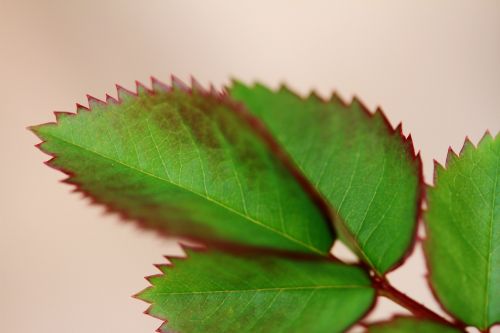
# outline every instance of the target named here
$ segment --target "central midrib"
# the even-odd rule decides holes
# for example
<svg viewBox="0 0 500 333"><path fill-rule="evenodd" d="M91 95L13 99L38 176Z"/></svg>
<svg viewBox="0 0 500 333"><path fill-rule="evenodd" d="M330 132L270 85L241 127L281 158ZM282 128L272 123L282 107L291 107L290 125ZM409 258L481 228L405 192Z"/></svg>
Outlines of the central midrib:
<svg viewBox="0 0 500 333"><path fill-rule="evenodd" d="M185 292L159 292L155 294L162 295L186 295L199 294L226 293L255 292L278 291L296 291L305 290L328 289L373 289L368 285L329 285L325 286L310 286L288 287L260 288L250 289L228 290L199 291Z"/></svg>
<svg viewBox="0 0 500 333"><path fill-rule="evenodd" d="M340 214L339 209L334 209L338 217L339 222L341 223L344 231L349 240L350 244L357 249L356 253L363 259L373 268L377 275L381 276L383 275L368 256L362 248L358 240L348 226L344 218ZM298 163L297 161L296 165L300 172L304 175L308 175L308 174L303 166L304 163ZM328 207L331 199L327 197L325 193L319 189L319 181L316 186L320 192L323 200L327 200ZM345 191L344 195L347 195L349 188ZM352 173L350 179L355 172L356 166ZM359 151L357 151L357 155L359 155ZM342 201L340 205L342 205ZM356 163L357 166L357 160Z"/></svg>
<svg viewBox="0 0 500 333"><path fill-rule="evenodd" d="M135 167L101 154L101 153L53 135L54 134L49 134L52 138L94 154L102 158L119 164L125 167L148 176L175 186L182 190L187 191L195 195L211 202L257 225L273 232L318 254L324 255L324 253L313 247L275 229L263 223L228 206L223 203L184 187L170 180L165 179Z"/></svg>

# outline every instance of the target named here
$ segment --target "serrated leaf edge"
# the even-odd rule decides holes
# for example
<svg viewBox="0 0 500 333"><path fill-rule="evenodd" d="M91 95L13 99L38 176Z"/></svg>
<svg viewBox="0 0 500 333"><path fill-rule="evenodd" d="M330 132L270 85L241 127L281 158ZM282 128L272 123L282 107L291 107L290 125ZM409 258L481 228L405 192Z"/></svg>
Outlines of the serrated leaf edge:
<svg viewBox="0 0 500 333"><path fill-rule="evenodd" d="M143 220L130 217L125 211L111 204L101 202L94 197L91 193L83 189L80 183L74 180L76 174L62 167L55 166L53 162L57 159L58 155L44 149L43 145L46 141L36 133L36 128L48 125L58 126L62 118L76 116L83 112L91 112L96 108L105 107L109 105L118 105L124 102L128 98L138 97L139 93L143 91L151 95L160 92L168 92L175 88L181 89L188 93L192 93L193 90L216 98L222 103L227 104L232 109L238 106L231 101L223 94L217 91L213 88L206 90L197 82L195 78L191 77L192 89L175 76L171 75L171 86L165 83L152 76L150 77L151 83L151 88L147 87L139 81L135 80L135 91L129 90L118 84L115 84L116 90L116 98L106 93L105 101L88 94L86 96L88 106L76 103L76 113L64 111L53 111L56 121L48 122L26 128L32 132L42 140L34 146L52 158L43 163L51 168L59 171L68 176L59 182L74 186L71 192L82 194L84 198L88 199L91 205L95 205L104 207L104 214L117 214L122 221L127 222L133 222L140 230L152 230L162 237L172 237L169 233L162 228L150 226ZM199 240L192 238L196 241L200 241Z"/></svg>
<svg viewBox="0 0 500 333"><path fill-rule="evenodd" d="M137 299L149 305L147 309L143 313L157 319L162 321L161 325L154 332L165 333L162 329L168 322L168 318L165 316L159 316L152 313L152 309L156 305L140 298L140 295L146 291L153 289L154 287L153 282L152 284L151 279L163 277L167 269L175 266L175 260L189 260L190 256L190 252L194 251L199 252L206 252L207 248L204 246L194 246L191 244L187 244L182 242L178 242L178 244L181 248L183 255L165 255L164 258L168 261L160 264L154 264L153 266L157 268L160 272L160 273L148 276L144 278L150 285L139 292L131 296L132 298Z"/></svg>
<svg viewBox="0 0 500 333"><path fill-rule="evenodd" d="M427 188L434 189L437 187L437 182L438 172L442 172L448 170L451 164L462 157L467 150L472 149L476 150L486 139L491 138L492 140L496 140L500 138L500 131L494 137L489 130L486 131L475 146L468 136L466 136L459 153L456 153L450 145L448 148L446 159L444 165L440 163L435 159L433 161L434 165L433 180L433 185L426 185ZM428 230L427 223L424 221L423 225L425 230L425 235L421 240L423 252L425 260L426 270L424 277L431 292L434 298L444 312L449 316L454 319L456 323L465 327L466 325L463 321L458 318L446 308L439 298L436 290L431 282L432 271L428 259L428 250L425 245L428 240ZM427 213L428 209L423 210L423 217ZM495 322L489 327L500 324L500 322Z"/></svg>
<svg viewBox="0 0 500 333"><path fill-rule="evenodd" d="M169 269L174 269L175 267L176 261L180 260L184 261L190 259L190 253L195 252L209 252L209 248L203 245L198 246L182 242L177 242L183 251L183 255L165 255L166 262L161 264L154 264L153 266L157 268L160 273L147 276L144 278L150 285L139 292L131 296L132 298L137 299L148 304L148 308L143 313L157 319L163 321L155 332L164 333L168 332L175 333L174 331L163 331L162 329L168 322L167 316L161 316L153 314L152 310L155 304L141 298L141 294L154 288L154 285L151 280L156 278L160 278L166 276ZM371 304L362 315L361 314L357 321L353 322L346 330L346 331L357 324L369 315L378 302L379 298L376 294ZM323 261L332 260L347 266L358 267L360 266L356 264L347 264L337 261L333 258L323 258L318 256L309 258L301 257L301 259L309 259ZM372 282L371 287L376 291L375 287ZM248 251L241 254L249 255Z"/></svg>
<svg viewBox="0 0 500 333"><path fill-rule="evenodd" d="M191 87L173 74L169 85L152 76L150 77L151 88L135 80L135 92L115 83L117 99L106 93L105 101L87 94L88 107L76 102L76 112L53 111L56 121L44 123L27 128L43 141L34 146L51 157L44 164L65 174L67 177L59 182L74 186L72 193L79 193L89 200L91 205L103 206L106 214L117 214L123 222L134 222L139 229L155 231L159 236L172 237L167 231L159 227L151 227L146 221L131 217L123 210L111 204L100 202L89 192L83 189L80 183L74 180L76 175L71 171L52 163L57 159L57 155L44 149L43 145L46 141L37 134L37 128L48 125L58 126L61 118L75 116L83 112L91 112L96 108L101 108L110 105L119 105L127 99L137 97L141 91L153 95L158 92L169 92L175 89L179 89L188 94L195 92L200 93L206 96L211 96L234 112L244 121L248 124L250 129L265 142L270 150L291 174L320 210L334 239L335 232L328 221L330 217L326 207L322 206L320 201L310 187L309 183L294 166L287 156L259 119L249 113L242 104L232 100L227 91L218 91L212 83L207 90L191 75ZM212 245L217 246L229 251L261 250L276 253L288 254L287 252L264 247L260 248L218 240L199 239L191 236L184 238L199 242L210 241Z"/></svg>
<svg viewBox="0 0 500 333"><path fill-rule="evenodd" d="M439 172L447 170L452 163L457 160L461 158L466 151L470 149L477 149L485 140L489 138L493 140L499 139L500 133L499 131L496 135L492 135L490 130L486 130L482 137L481 137L476 145L472 142L468 136L465 137L462 147L458 153L455 152L451 146L449 145L444 165L435 159L433 159L434 168L433 175L433 185L426 185L431 188L436 188L436 180Z"/></svg>
<svg viewBox="0 0 500 333"><path fill-rule="evenodd" d="M417 164L418 187L417 192L418 201L415 222L412 232L412 238L411 243L406 250L404 255L383 274L381 274L374 269L371 263L371 267L377 275L383 277L395 270L405 263L407 259L413 252L418 239L417 235L418 227L422 220L423 210L422 206L426 195L426 185L423 172L423 164L420 151L416 152L414 146L412 135L405 136L403 132L403 126L401 121L396 127L393 127L381 107L376 107L375 112L372 112L357 95L353 95L349 103L335 89L331 94L329 98L324 98L313 88L306 97L288 87L285 83L281 83L278 89L273 89L257 81L249 85L244 84L244 83L232 77L230 85L242 84L250 88L254 89L259 87L264 88L274 93L284 91L292 95L296 98L302 101L306 101L312 99L324 104L331 103L339 103L344 107L350 110L353 104L358 104L364 115L369 119L376 117L381 117L390 136L398 135L408 156ZM336 213L334 209L317 189L310 185L315 197L321 201L321 206L328 214L337 227L339 227L335 221L340 220L340 216ZM345 234L350 237L351 241L363 258L370 263L370 259L363 255L363 253L356 239L346 227L341 222ZM300 173L302 178L306 179L310 183L297 165L293 161L290 156L286 158L294 165L293 169ZM230 86L225 86L224 91L229 95ZM265 126L263 122L261 126Z"/></svg>

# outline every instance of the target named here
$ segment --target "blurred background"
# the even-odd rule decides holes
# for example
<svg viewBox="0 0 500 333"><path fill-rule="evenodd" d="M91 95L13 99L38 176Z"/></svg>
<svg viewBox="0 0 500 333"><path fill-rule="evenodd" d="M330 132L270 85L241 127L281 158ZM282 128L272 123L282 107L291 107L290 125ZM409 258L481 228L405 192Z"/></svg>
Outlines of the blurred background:
<svg viewBox="0 0 500 333"><path fill-rule="evenodd" d="M417 150L422 150L427 181L432 183L432 159L443 162L449 145L458 151L467 135L476 143L487 128L495 134L500 130L500 2L491 0L389 1L298 1L189 1L142 1L0 0L0 331L12 333L29 332L131 332L153 332L161 322L142 314L147 305L129 297L149 284L141 277L158 273L152 264L164 262L162 254L180 253L173 240L165 240L120 221L114 216L104 216L100 207L90 205L77 194L70 194L71 187L57 182L64 176L41 163L49 158L33 147L39 141L24 127L53 120L52 111L75 111L75 102L86 104L85 93L101 98L108 92L115 95L115 82L132 89L136 79L148 84L150 74L167 81L172 72L186 81L191 73L206 85L209 81L220 87L234 77L250 83L257 80L275 87L284 81L303 94L314 88L325 97L335 89L348 101L355 93L371 108L382 106L393 125L403 122L404 133L412 133ZM439 312L439 306L433 302L423 277L425 265L418 245L408 264L390 275L397 286ZM381 301L369 319L382 319L404 311L387 301Z"/></svg>

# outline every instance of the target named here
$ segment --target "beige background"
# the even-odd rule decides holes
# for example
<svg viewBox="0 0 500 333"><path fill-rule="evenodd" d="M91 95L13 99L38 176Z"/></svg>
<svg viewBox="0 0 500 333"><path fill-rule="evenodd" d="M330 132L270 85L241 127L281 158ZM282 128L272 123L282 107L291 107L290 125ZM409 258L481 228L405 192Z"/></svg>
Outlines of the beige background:
<svg viewBox="0 0 500 333"><path fill-rule="evenodd" d="M108 92L114 93L115 81L132 89L135 78L147 83L150 74L166 80L171 72L186 80L191 73L205 83L225 84L232 75L248 82L258 79L273 86L284 80L304 94L313 87L326 96L334 88L348 99L356 92L371 108L381 105L394 125L403 120L405 133L412 132L417 149L422 149L427 180L431 182L432 158L443 161L449 144L458 150L467 134L476 143L486 128L496 133L500 128L500 2L475 0L399 1L123 1L47 1L0 0L0 332L44 332L152 332L160 323L142 314L147 305L129 296L148 285L141 277L157 272L151 264L164 261L160 255L177 251L174 241L161 239L150 233L138 231L133 225L121 223L113 216L103 216L101 207L91 207L67 186L57 182L63 175L42 165L47 158L32 146L39 141L25 130L25 126L53 120L52 110L74 110L74 102L85 103L86 92L101 98ZM418 248L410 263L392 276L401 288L437 310L424 283L421 253ZM386 318L398 308L382 300L371 318Z"/></svg>

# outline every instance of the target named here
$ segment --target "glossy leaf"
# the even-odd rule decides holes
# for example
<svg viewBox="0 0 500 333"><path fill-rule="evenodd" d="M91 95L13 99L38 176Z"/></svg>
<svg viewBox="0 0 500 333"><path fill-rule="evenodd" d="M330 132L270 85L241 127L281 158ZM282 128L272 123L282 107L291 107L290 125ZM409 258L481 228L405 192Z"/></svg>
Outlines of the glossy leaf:
<svg viewBox="0 0 500 333"><path fill-rule="evenodd" d="M452 314L466 323L484 329L493 324L500 322L500 147L500 138L486 134L476 148L467 139L459 157L450 150L447 158L446 169L436 163L435 168L435 185L428 188L428 210L426 214L426 220L428 232L425 248L430 270L430 281L440 301Z"/></svg>
<svg viewBox="0 0 500 333"><path fill-rule="evenodd" d="M328 333L341 332L362 317L372 304L375 293L371 286L369 277L358 267L349 266L323 259L315 260L301 260L297 258L266 256L233 256L220 252L211 251L202 253L190 251L187 259L172 259L172 265L157 266L164 274L147 278L153 286L140 293L137 297L152 304L147 313L166 321L159 331L164 332L216 333L223 332L301 332Z"/></svg>
<svg viewBox="0 0 500 333"><path fill-rule="evenodd" d="M279 153L262 131L256 128L251 117L237 107L226 96L214 91L207 92L197 85L192 89L175 80L172 88L153 80L153 92L139 85L137 95L118 87L119 103L111 98L105 103L89 97L90 111L80 106L76 115L57 113L58 122L32 127L33 131L45 142L39 148L56 157L49 162L50 166L63 171L71 177L65 182L77 185L79 191L127 217L141 221L145 225L174 235L189 236L194 238L236 242L243 244L327 255L333 240L328 224L316 206L278 157Z"/></svg>
<svg viewBox="0 0 500 333"><path fill-rule="evenodd" d="M381 276L400 262L411 245L420 209L421 187L421 156L415 156L411 139L401 135L401 128L393 130L380 110L372 115L356 98L348 106L335 96L325 102L313 94L304 99L284 87L277 91L272 91L261 85L249 87L237 82L229 90L232 97L242 102L251 112L259 117L282 145L302 172L329 202L337 216L335 222L340 237L367 263Z"/></svg>
<svg viewBox="0 0 500 333"><path fill-rule="evenodd" d="M368 333L459 333L462 331L455 328L431 321L417 318L413 317L398 317L386 322L376 323L369 326L367 330Z"/></svg>

